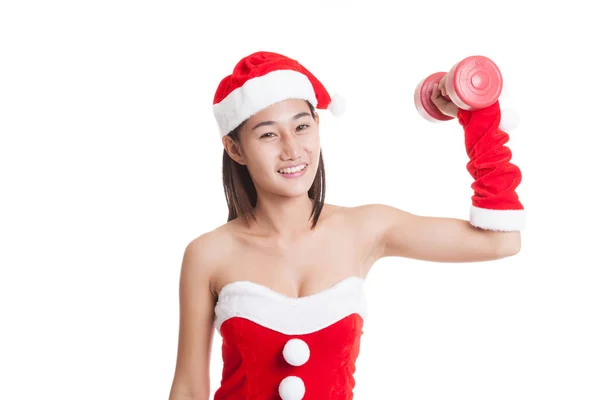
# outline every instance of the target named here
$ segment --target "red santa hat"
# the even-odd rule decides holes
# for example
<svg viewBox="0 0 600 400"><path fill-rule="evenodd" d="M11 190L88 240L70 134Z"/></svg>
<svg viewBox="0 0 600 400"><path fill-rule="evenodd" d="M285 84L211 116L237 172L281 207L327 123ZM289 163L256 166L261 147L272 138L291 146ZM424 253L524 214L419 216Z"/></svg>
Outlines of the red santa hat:
<svg viewBox="0 0 600 400"><path fill-rule="evenodd" d="M345 103L343 98L337 94L331 97L321 82L310 72L297 61L283 55L271 52L259 51L245 57L238 62L234 68L232 74L222 79L216 91L213 102L213 113L217 122L222 138L244 121L260 111L277 102L292 98L308 100L316 109L327 109L337 116L342 115L345 110Z"/></svg>

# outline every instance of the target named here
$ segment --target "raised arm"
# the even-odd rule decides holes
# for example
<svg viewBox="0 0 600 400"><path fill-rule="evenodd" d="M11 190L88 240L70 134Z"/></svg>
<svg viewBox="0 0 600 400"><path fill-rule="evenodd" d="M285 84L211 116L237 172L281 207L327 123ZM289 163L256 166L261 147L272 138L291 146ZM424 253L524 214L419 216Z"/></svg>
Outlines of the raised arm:
<svg viewBox="0 0 600 400"><path fill-rule="evenodd" d="M492 260L517 254L521 247L521 232L525 225L525 211L516 192L517 187L521 181L521 170L510 162L512 154L506 144L510 136L500 127L501 117L499 102L497 101L490 106L476 111L456 110L456 116L464 131L464 141L468 158L467 169L474 180L472 187L474 191L468 220L438 217L418 216L389 206L374 204L363 207L364 217L370 219L369 226L376 240L377 258L392 256L401 256L424 260L443 262L464 262ZM437 90L437 101L442 103L439 94Z"/></svg>
<svg viewBox="0 0 600 400"><path fill-rule="evenodd" d="M181 270L179 291L180 305L179 340L176 367L169 400L208 400L210 393L210 379L209 368L214 329L213 325L215 300L210 285L210 267L207 255L208 248L206 237L201 236L186 247L183 257Z"/></svg>
<svg viewBox="0 0 600 400"><path fill-rule="evenodd" d="M365 218L369 220L368 225L377 239L376 244L376 259L393 256L438 262L465 262L488 261L515 255L520 251L521 241L520 232L502 232L490 230L486 230L473 226L469 221L460 219L440 217L420 216L384 204L371 204L360 207Z"/></svg>

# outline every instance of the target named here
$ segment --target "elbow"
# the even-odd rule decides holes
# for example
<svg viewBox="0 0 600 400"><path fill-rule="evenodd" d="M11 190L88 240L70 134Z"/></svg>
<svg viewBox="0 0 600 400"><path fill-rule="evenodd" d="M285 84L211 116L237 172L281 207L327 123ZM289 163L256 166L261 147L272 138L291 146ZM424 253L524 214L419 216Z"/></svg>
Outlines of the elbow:
<svg viewBox="0 0 600 400"><path fill-rule="evenodd" d="M505 233L501 233L497 242L496 249L496 254L497 258L505 258L517 255L521 249L521 236L520 232L507 232Z"/></svg>
<svg viewBox="0 0 600 400"><path fill-rule="evenodd" d="M169 398L169 400L209 400L209 396L208 395L188 394L172 394Z"/></svg>
<svg viewBox="0 0 600 400"><path fill-rule="evenodd" d="M501 252L501 257L504 258L511 257L517 255L520 251L520 246L516 246L505 250L502 254Z"/></svg>
<svg viewBox="0 0 600 400"><path fill-rule="evenodd" d="M204 390L199 392L186 389L179 388L173 387L169 396L169 400L209 400L209 390Z"/></svg>

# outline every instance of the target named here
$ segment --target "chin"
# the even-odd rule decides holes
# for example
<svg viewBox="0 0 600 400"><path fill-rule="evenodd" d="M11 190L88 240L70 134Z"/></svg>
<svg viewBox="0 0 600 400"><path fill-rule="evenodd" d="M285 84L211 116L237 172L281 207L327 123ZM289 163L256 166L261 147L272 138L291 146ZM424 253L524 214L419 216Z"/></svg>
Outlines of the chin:
<svg viewBox="0 0 600 400"><path fill-rule="evenodd" d="M295 184L290 182L276 185L276 187L273 187L273 192L279 195L287 197L294 197L303 196L307 194L310 189L312 185L312 181L307 178L304 182Z"/></svg>

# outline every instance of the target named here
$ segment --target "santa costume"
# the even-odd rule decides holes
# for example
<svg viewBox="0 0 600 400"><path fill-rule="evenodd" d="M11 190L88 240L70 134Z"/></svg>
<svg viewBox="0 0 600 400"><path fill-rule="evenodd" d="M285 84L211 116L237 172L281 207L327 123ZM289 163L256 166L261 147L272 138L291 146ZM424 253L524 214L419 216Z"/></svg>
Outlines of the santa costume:
<svg viewBox="0 0 600 400"><path fill-rule="evenodd" d="M355 363L358 357L363 326L367 313L364 279L356 276L349 276L327 289L312 295L299 298L288 297L272 289L251 281L236 281L226 284L220 292L215 309L215 328L222 337L222 356L224 364L220 385L214 396L215 400L347 400L353 399ZM273 52L256 52L238 61L232 73L221 81L214 97L213 110L222 138L251 116L277 102L292 98L308 100L316 109L327 109L337 116L344 112L343 98L336 96L331 97L320 81L297 61ZM475 180L471 219L472 224L484 229L517 230L522 228L523 209L514 191L520 180L520 170L509 163L510 153L504 146L507 134L498 129L499 109L497 104L489 109L472 112L462 110L459 119L466 133L467 152L472 161L467 165Z"/></svg>
<svg viewBox="0 0 600 400"><path fill-rule="evenodd" d="M215 394L215 400L278 399L291 400L312 399L352 399L354 384L355 362L359 353L360 339L367 308L363 278L350 276L328 289L306 297L294 298L285 296L271 289L249 281L236 281L227 285L221 290L215 310L216 315L215 326L223 338L222 353L224 364L221 385Z"/></svg>

